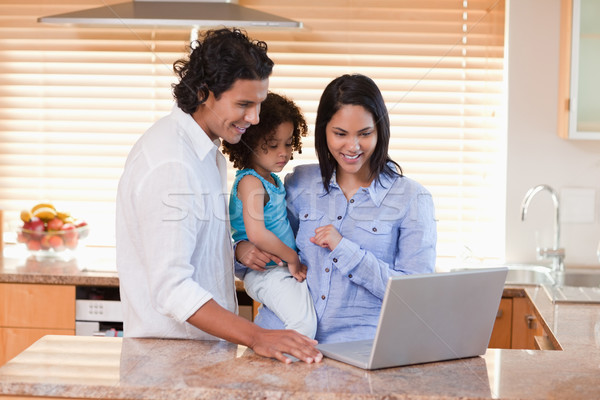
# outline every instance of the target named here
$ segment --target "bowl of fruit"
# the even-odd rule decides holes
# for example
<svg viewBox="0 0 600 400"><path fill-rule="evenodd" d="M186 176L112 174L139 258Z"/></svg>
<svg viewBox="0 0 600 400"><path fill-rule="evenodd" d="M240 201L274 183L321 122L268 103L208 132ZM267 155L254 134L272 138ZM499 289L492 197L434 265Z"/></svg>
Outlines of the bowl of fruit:
<svg viewBox="0 0 600 400"><path fill-rule="evenodd" d="M21 213L22 227L17 229L17 241L24 244L30 253L38 257L55 257L70 258L74 257L74 252L77 248L81 248L83 240L88 236L89 231L89 227L85 221L75 219L69 213L57 211L55 207L51 204L45 203L36 204L31 210L23 210Z"/></svg>

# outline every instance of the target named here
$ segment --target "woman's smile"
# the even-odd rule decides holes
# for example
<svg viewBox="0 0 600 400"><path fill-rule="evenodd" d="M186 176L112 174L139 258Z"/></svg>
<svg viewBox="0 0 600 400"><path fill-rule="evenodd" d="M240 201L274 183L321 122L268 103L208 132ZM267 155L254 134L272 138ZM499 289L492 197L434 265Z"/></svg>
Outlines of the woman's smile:
<svg viewBox="0 0 600 400"><path fill-rule="evenodd" d="M349 154L342 153L342 157L346 159L347 161L352 162L356 161L362 154L363 153L351 155Z"/></svg>

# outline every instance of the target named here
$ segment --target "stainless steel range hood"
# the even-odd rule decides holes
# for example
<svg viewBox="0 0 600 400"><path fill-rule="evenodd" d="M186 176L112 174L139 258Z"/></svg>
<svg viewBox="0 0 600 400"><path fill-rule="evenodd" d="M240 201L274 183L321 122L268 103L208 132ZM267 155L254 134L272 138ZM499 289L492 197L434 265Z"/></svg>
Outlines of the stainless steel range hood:
<svg viewBox="0 0 600 400"><path fill-rule="evenodd" d="M133 0L133 1L73 12L38 18L38 22L64 24L89 25L131 26L182 27L199 28L224 26L244 28L257 27L268 27L301 28L303 23L238 5L236 0Z"/></svg>

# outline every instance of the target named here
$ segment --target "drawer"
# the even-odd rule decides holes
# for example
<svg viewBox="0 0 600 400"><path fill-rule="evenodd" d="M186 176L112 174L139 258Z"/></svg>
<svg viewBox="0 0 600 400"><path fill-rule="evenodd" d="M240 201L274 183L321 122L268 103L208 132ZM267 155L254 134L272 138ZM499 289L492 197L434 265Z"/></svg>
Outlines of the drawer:
<svg viewBox="0 0 600 400"><path fill-rule="evenodd" d="M0 283L0 327L29 328L75 329L75 286Z"/></svg>

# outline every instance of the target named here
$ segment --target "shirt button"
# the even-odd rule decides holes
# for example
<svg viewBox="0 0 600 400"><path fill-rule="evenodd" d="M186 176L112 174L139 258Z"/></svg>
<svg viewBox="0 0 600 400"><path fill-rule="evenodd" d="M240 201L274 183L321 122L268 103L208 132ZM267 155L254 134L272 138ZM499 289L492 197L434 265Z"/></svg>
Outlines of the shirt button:
<svg viewBox="0 0 600 400"><path fill-rule="evenodd" d="M328 272L331 270L329 268L325 268L325 272L329 273Z"/></svg>
<svg viewBox="0 0 600 400"><path fill-rule="evenodd" d="M308 214L306 214L305 213L304 218L307 218L308 216Z"/></svg>
<svg viewBox="0 0 600 400"><path fill-rule="evenodd" d="M375 227L373 227L372 230L373 232L377 232L377 228Z"/></svg>
<svg viewBox="0 0 600 400"><path fill-rule="evenodd" d="M350 274L349 273L348 278L352 278L353 276L354 275Z"/></svg>
<svg viewBox="0 0 600 400"><path fill-rule="evenodd" d="M338 216L337 219L340 220L342 219L342 216Z"/></svg>
<svg viewBox="0 0 600 400"><path fill-rule="evenodd" d="M323 300L325 300L326 296L324 295L322 295L321 298Z"/></svg>
<svg viewBox="0 0 600 400"><path fill-rule="evenodd" d="M354 203L354 199L352 199L351 198L350 203Z"/></svg>
<svg viewBox="0 0 600 400"><path fill-rule="evenodd" d="M333 258L333 262L336 263L338 262L337 258Z"/></svg>

